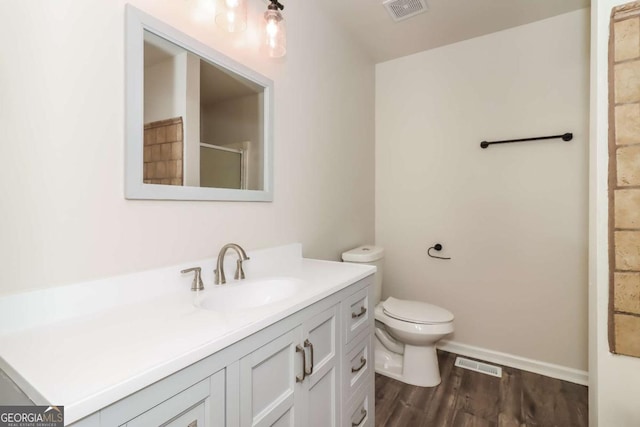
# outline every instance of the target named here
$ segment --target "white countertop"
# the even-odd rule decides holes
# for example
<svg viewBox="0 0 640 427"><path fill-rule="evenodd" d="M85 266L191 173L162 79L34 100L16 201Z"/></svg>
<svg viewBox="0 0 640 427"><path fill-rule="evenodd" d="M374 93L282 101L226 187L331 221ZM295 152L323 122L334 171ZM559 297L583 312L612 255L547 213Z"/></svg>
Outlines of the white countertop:
<svg viewBox="0 0 640 427"><path fill-rule="evenodd" d="M213 259L114 278L0 298L0 366L36 404L65 405L65 423L72 423L169 375L202 359L375 272L375 267L363 265L306 259L302 258L300 245L296 244L249 253L251 260L245 263L247 278L291 277L304 282L302 290L291 297L264 307L228 313L218 313L197 308L193 303L213 289L211 274ZM204 292L190 292L191 275L180 275L180 269L194 265L203 266ZM229 256L225 263L228 276L232 276L236 261Z"/></svg>

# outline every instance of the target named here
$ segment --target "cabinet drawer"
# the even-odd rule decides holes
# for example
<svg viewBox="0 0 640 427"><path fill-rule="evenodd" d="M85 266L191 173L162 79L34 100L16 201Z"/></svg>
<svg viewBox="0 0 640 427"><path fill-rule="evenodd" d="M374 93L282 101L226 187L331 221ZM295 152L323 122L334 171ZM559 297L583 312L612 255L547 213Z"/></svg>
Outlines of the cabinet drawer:
<svg viewBox="0 0 640 427"><path fill-rule="evenodd" d="M345 418L343 424L346 427L374 427L374 406L373 391L371 390L370 392L362 393L359 399L354 400L355 403L349 407L349 408L345 413ZM369 387L373 389L373 383L371 382Z"/></svg>
<svg viewBox="0 0 640 427"><path fill-rule="evenodd" d="M343 315L345 326L345 343L349 342L361 332L369 326L370 319L372 315L369 303L369 288L365 288L346 298L343 302Z"/></svg>
<svg viewBox="0 0 640 427"><path fill-rule="evenodd" d="M372 373L373 367L373 355L371 335L367 329L365 333L357 338L359 340L351 350L343 356L343 392L344 400L347 401L353 396L354 392L360 388L362 384L370 382L373 377Z"/></svg>

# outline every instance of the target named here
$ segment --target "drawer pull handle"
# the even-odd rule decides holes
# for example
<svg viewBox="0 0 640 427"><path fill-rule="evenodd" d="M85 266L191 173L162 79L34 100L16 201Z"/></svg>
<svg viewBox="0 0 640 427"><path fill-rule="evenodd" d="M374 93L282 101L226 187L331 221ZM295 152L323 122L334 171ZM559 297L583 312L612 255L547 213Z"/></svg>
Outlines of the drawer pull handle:
<svg viewBox="0 0 640 427"><path fill-rule="evenodd" d="M297 345L296 348L296 352L302 352L303 363L302 370L302 377L296 376L296 382L301 382L305 379L306 375L306 354L303 348L299 345Z"/></svg>
<svg viewBox="0 0 640 427"><path fill-rule="evenodd" d="M305 371L305 376L309 376L313 374L314 364L314 350L313 345L307 338L304 342L304 348L309 347L310 349L310 359L311 357L310 365L310 369L307 371Z"/></svg>
<svg viewBox="0 0 640 427"><path fill-rule="evenodd" d="M360 371L366 365L367 361L364 356L361 356L360 361L360 365L356 368L351 367L351 372L354 373Z"/></svg>
<svg viewBox="0 0 640 427"><path fill-rule="evenodd" d="M360 312L358 313L357 314L352 312L352 319L358 318L365 314L367 311L367 309L363 306L362 305Z"/></svg>
<svg viewBox="0 0 640 427"><path fill-rule="evenodd" d="M198 425L198 424L197 420L192 421L190 424L189 423L187 427L197 427Z"/></svg>
<svg viewBox="0 0 640 427"><path fill-rule="evenodd" d="M367 416L367 412L364 408L362 409L361 410L361 416L360 420L356 423L352 422L352 427L356 427L360 426Z"/></svg>

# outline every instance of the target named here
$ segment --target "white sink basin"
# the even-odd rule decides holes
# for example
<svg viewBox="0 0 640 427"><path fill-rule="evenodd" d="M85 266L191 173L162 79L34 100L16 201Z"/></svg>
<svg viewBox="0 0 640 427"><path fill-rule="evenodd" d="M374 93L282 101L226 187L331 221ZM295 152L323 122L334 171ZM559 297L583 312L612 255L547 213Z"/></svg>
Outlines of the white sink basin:
<svg viewBox="0 0 640 427"><path fill-rule="evenodd" d="M269 278L271 279L253 280L245 280L231 284L220 285L209 287L196 302L196 306L203 309L221 312L227 312L262 307L291 297L302 289L302 280L291 278Z"/></svg>

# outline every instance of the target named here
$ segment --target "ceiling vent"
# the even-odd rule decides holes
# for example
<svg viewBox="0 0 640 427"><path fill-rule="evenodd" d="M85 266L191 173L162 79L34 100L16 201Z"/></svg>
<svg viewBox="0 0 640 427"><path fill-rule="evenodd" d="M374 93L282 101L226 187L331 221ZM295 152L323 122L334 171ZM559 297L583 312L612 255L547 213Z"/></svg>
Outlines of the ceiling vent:
<svg viewBox="0 0 640 427"><path fill-rule="evenodd" d="M426 0L384 0L383 4L391 16L395 21L400 21L427 11L427 7Z"/></svg>

